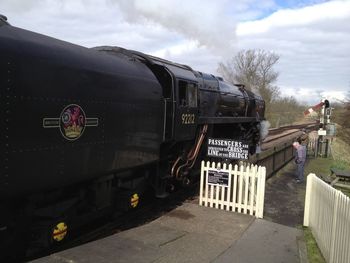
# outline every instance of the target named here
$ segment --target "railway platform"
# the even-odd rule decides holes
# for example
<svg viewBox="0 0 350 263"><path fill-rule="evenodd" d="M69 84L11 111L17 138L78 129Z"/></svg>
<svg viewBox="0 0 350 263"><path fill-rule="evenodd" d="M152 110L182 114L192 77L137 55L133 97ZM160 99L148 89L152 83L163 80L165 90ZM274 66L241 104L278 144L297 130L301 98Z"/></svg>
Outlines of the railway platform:
<svg viewBox="0 0 350 263"><path fill-rule="evenodd" d="M34 263L55 263L70 262L74 263L119 262L201 262L229 262L246 263L255 262L265 263L283 262L287 263L306 262L299 258L301 253L299 240L302 240L302 230L274 223L246 215L219 210L212 208L201 207L197 204L187 202L174 210L147 224L77 247L63 251L32 261Z"/></svg>

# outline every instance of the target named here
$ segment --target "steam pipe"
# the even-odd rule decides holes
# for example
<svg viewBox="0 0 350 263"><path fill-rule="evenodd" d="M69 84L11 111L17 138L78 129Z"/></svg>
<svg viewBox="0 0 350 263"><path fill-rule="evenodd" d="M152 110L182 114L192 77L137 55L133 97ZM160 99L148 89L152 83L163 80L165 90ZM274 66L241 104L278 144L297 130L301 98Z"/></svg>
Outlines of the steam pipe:
<svg viewBox="0 0 350 263"><path fill-rule="evenodd" d="M191 155L189 153L188 158L185 163L177 168L176 173L176 177L178 180L180 171L183 167L189 166L189 168L192 168L198 155L200 149L206 134L208 126L209 125L205 124L202 129L201 134L194 148L190 151Z"/></svg>

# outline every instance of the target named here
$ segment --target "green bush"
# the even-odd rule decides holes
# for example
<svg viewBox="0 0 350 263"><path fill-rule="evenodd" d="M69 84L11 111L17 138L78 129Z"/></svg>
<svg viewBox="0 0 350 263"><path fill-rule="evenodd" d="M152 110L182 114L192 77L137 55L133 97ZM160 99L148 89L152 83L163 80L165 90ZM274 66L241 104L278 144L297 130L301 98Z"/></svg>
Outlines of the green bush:
<svg viewBox="0 0 350 263"><path fill-rule="evenodd" d="M330 168L332 168L340 170L345 170L349 169L349 165L346 161L342 160L333 160L335 161L331 164Z"/></svg>

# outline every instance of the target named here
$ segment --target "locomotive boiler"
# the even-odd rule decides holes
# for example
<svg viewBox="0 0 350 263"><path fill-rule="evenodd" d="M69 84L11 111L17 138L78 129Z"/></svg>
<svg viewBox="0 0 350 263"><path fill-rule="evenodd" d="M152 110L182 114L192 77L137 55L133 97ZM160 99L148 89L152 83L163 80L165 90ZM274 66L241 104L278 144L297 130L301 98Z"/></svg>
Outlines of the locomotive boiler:
<svg viewBox="0 0 350 263"><path fill-rule="evenodd" d="M90 49L11 26L2 16L0 22L0 146L0 207L1 211L0 226L0 253L5 253L11 246L33 242L45 246L64 240L71 229L81 223L118 209L129 209L137 206L144 191L150 187L158 197L165 197L174 186L191 183L199 160L205 158L205 147L208 137L234 139L248 142L251 155L259 141L259 125L264 116L264 102L261 97L238 85L231 85L219 77L194 70L189 67L135 51L105 46Z"/></svg>

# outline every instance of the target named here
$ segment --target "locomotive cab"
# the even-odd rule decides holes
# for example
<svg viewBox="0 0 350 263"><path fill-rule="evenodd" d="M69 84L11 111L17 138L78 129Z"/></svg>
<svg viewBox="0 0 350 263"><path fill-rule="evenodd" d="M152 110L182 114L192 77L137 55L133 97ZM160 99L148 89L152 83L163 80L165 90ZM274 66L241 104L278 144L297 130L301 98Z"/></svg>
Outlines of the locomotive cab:
<svg viewBox="0 0 350 263"><path fill-rule="evenodd" d="M198 87L197 83L190 80L185 80L181 79L183 80L179 80L176 86L177 90L177 104L176 102L177 107L175 121L175 140L187 140L193 138L196 130L198 115Z"/></svg>
<svg viewBox="0 0 350 263"><path fill-rule="evenodd" d="M164 100L164 141L169 141L173 140L178 141L184 141L193 139L195 136L198 120L198 102L199 98L198 85L198 80L194 72L190 67L147 55L138 53L137 54L145 59L150 68L155 74L162 84Z"/></svg>

